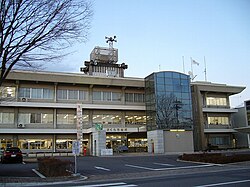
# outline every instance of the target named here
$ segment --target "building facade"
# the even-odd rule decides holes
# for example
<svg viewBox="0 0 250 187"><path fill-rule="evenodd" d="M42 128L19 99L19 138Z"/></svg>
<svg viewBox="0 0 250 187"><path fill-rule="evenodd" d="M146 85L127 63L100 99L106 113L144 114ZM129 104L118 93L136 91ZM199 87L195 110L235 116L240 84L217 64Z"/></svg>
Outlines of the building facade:
<svg viewBox="0 0 250 187"><path fill-rule="evenodd" d="M106 133L107 143L110 148L114 148L120 145L127 145L132 151L145 150L147 145L146 134L146 119L144 99L144 79L111 77L98 77L79 74L40 72L12 71L9 75L2 88L2 95L0 107L0 115L1 119L0 124L0 147L15 146L19 146L24 152L49 151L71 151L72 141L76 139L77 119L77 114L76 107L80 104L82 108L83 142L90 150L91 133L95 131L96 124L101 124Z"/></svg>
<svg viewBox="0 0 250 187"><path fill-rule="evenodd" d="M191 84L192 96L193 109L194 127L194 149L197 151L204 150L212 148L236 148L236 136L237 132L234 128L234 126L238 126L238 124L235 124L231 116L239 111L236 109L230 108L229 96L242 92L246 87L235 86L231 86L224 84L218 84L207 82L194 82Z"/></svg>
<svg viewBox="0 0 250 187"><path fill-rule="evenodd" d="M244 102L244 106L242 107L237 108L239 112L233 114L234 125L234 129L238 131L238 132L236 135L236 139L237 147L244 148L250 148L250 100Z"/></svg>
<svg viewBox="0 0 250 187"><path fill-rule="evenodd" d="M231 86L206 82L190 82L190 77L182 73L167 71L153 73L145 78L136 78L124 77L124 72L128 67L125 63L118 64L118 49L96 47L91 53L89 61L85 61L84 65L81 69L82 73L37 72L33 71L11 71L0 90L0 147L18 146L25 153L38 152L71 152L73 141L78 140L82 143L81 150L85 147L90 155L102 155L101 150L108 149L116 150L121 146L126 146L130 152L142 152L146 151L155 153L174 152L187 152L198 151L207 149L209 145L221 148L231 148L237 145L235 135L237 131L233 129L233 125L232 115L239 110L230 108L229 96L241 92L245 87Z"/></svg>
<svg viewBox="0 0 250 187"><path fill-rule="evenodd" d="M148 150L150 152L160 153L169 152L193 152L193 131L192 108L190 86L190 76L176 72L166 71L162 72L153 73L145 78L145 88L146 108L147 124Z"/></svg>

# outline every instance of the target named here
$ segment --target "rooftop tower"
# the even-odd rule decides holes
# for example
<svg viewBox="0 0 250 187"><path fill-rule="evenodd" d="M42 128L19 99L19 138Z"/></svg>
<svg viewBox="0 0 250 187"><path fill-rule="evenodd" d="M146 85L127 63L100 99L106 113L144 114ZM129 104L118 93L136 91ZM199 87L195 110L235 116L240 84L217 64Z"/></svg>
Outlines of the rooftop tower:
<svg viewBox="0 0 250 187"><path fill-rule="evenodd" d="M90 55L90 61L85 61L84 63L85 67L80 68L80 71L84 72L86 74L95 76L116 77L124 77L124 70L128 68L128 66L124 63L118 64L118 49L114 48L113 47L113 42L117 42L116 37L116 36L112 37L105 37L106 41L106 43L109 43L109 48L96 46L92 51Z"/></svg>

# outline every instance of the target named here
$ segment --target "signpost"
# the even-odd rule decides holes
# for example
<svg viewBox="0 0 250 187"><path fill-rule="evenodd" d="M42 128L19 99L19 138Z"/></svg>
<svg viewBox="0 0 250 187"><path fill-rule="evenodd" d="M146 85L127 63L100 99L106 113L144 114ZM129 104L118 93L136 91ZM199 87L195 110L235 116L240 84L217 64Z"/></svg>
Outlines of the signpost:
<svg viewBox="0 0 250 187"><path fill-rule="evenodd" d="M77 156L79 156L82 150L83 135L82 130L83 121L82 116L82 106L81 104L77 104L76 108L77 120L76 130L77 132L77 140L75 141L73 141L72 148L72 153L74 154L75 158L75 175L77 172Z"/></svg>
<svg viewBox="0 0 250 187"><path fill-rule="evenodd" d="M75 175L77 172L77 159L76 158L78 157L76 156L80 154L80 147L81 149L80 145L80 141L73 141L72 144L72 153L74 154L75 158Z"/></svg>

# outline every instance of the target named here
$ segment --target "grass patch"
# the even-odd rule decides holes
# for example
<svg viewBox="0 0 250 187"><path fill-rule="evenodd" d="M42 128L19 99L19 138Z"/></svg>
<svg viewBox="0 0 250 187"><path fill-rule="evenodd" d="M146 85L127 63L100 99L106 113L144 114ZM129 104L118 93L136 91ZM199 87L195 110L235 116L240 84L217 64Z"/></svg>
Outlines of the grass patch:
<svg viewBox="0 0 250 187"><path fill-rule="evenodd" d="M250 161L250 154L246 154L224 153L203 153L201 154L184 154L180 156L179 157L180 160L190 161L199 162L211 163L220 164L234 163L237 162Z"/></svg>

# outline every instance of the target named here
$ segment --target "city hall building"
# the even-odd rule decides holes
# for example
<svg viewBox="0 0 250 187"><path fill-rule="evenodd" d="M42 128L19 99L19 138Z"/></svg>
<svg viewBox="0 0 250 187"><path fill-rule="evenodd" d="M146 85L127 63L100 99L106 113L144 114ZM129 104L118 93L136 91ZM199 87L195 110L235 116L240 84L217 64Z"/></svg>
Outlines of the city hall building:
<svg viewBox="0 0 250 187"><path fill-rule="evenodd" d="M167 71L153 73L145 78L138 78L124 77L124 70L129 67L125 64L118 63L118 49L97 47L92 50L89 61L85 61L84 65L81 69L82 73L70 73L27 71L11 71L1 89L0 114L0 147L17 146L27 153L42 152L71 152L73 140L80 140L82 148L86 148L90 155L100 155L104 154L103 150L116 150L121 146L127 146L129 152L151 152L155 153L176 152L189 152L203 150L210 144L216 145L220 147L234 147L234 134L238 132L232 126L231 114L238 111L234 109L230 109L229 96L241 92L245 87L239 87L209 83L190 83L189 75L177 72Z"/></svg>

